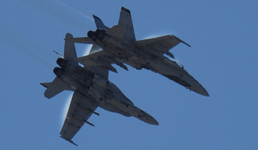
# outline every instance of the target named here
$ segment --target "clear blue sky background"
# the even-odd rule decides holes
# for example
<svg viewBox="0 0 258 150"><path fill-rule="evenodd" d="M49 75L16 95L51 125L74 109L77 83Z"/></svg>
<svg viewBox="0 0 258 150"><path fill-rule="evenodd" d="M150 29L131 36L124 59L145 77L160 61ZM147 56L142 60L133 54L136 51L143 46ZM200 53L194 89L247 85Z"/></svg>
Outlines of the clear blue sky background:
<svg viewBox="0 0 258 150"><path fill-rule="evenodd" d="M108 149L121 150L137 149L218 150L226 150L230 149L239 150L258 150L258 98L257 81L258 73L257 69L258 45L258 0L219 0L215 1L199 0L195 1L187 0L179 0L149 1L145 0L133 1L112 0L112 1L96 0L1 0L0 5L0 57L1 96L0 105L0 150L27 149L60 149L64 150L69 149ZM92 19L92 14L99 16L108 27L117 24L121 7L121 5L131 10L136 37L138 39L167 34L173 34L190 44L191 48L181 44L170 50L179 62L184 65L185 69L203 85L209 93L211 97L205 97L192 92L160 75L147 70L138 71L131 67L126 71L116 66L118 74L110 73L110 80L118 86L128 98L132 100L138 107L146 111L157 119L160 124L159 126L152 126L132 117L126 117L97 108L100 116L92 115L89 120L95 127L85 124L73 139L80 147L77 147L59 137L62 122L63 110L72 92L64 92L49 100L45 98L43 94L45 90L39 83L53 80L55 76L52 71L56 64L57 55L52 52L53 49L63 54L64 36L68 31L75 36L86 36L88 31L97 29ZM81 44L76 44L78 55L83 55L88 46Z"/></svg>

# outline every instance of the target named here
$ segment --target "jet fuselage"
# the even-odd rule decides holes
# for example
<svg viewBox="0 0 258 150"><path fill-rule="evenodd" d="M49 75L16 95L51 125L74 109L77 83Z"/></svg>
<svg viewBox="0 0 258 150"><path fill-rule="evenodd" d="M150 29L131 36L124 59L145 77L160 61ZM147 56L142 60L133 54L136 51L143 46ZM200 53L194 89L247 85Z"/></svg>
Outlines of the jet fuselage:
<svg viewBox="0 0 258 150"><path fill-rule="evenodd" d="M72 89L77 90L91 98L97 102L101 108L113 112L119 113L125 116L133 116L147 123L151 124L158 125L158 122L151 116L147 113L138 108L121 92L119 88L105 78L97 74L90 70L86 69L71 61L66 60L61 58L57 59L57 63L61 68L56 67L53 71L57 76L59 78L64 82L69 85Z"/></svg>
<svg viewBox="0 0 258 150"><path fill-rule="evenodd" d="M157 55L153 54L146 49L136 45L132 42L128 40L120 39L107 34L105 30L98 29L95 31L88 31L88 37L90 38L98 45L103 49L111 53L117 57L120 61L129 65L137 69L145 68L146 69L151 70L164 76L195 92L205 96L209 95L208 93L199 82L192 77L184 68L175 61L169 59L163 55Z"/></svg>

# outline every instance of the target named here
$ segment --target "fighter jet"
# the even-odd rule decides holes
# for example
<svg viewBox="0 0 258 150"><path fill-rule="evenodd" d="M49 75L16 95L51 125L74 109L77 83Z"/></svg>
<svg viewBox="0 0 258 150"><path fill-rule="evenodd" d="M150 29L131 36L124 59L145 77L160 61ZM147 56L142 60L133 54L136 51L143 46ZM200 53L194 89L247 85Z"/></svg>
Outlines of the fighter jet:
<svg viewBox="0 0 258 150"><path fill-rule="evenodd" d="M121 114L127 117L133 116L147 123L154 125L158 125L158 122L154 118L144 111L135 106L132 101L131 101L121 92L117 86L108 80L108 69L102 67L95 64L95 65L84 67L78 63L74 43L66 41L65 43L64 56L63 58L57 58L57 64L61 67L57 67L53 70L56 76L53 82L43 83L40 84L47 88L44 94L46 98L51 98L61 92L65 90L69 90L74 91L72 99L62 128L60 133L61 137L75 145L77 145L71 140L83 125L85 123L94 126L93 124L88 121L89 117L93 114L100 115L95 111L98 106L108 111L109 111ZM71 34L67 33L66 38L74 38Z"/></svg>
<svg viewBox="0 0 258 150"><path fill-rule="evenodd" d="M82 63L89 60L102 61L114 63L127 70L127 67L122 63L125 63L137 69L141 69L144 68L160 74L193 91L200 94L205 96L209 96L209 95L205 88L186 71L183 66L173 59L169 58L163 55L165 54L173 58L174 58L173 54L168 51L180 43L185 44L190 47L190 45L173 35L167 35L159 37L148 39L140 40L136 41L131 15L130 11L122 6L118 24L110 28L105 25L99 17L93 15L97 29L96 31L90 31L87 33L88 37L70 38L66 38L65 40L77 43L82 43L93 44L94 49L103 49L92 55L88 56L79 60ZM117 71L113 69L114 73Z"/></svg>

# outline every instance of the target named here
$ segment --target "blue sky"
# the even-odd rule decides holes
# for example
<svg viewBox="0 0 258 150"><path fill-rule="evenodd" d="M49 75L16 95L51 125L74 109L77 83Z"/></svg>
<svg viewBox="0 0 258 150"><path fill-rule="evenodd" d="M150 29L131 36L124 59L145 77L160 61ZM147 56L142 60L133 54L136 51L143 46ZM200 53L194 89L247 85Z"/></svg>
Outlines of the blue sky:
<svg viewBox="0 0 258 150"><path fill-rule="evenodd" d="M254 0L216 1L199 0L195 1L186 0L176 1L172 0L156 1L141 0L137 2L132 1L76 0L72 1L66 0L59 1L55 0L1 0L0 5L0 47L1 82L0 127L0 148L5 150L18 149L116 149L194 149L198 150L237 149L257 150L258 146L258 123L257 119L258 111L257 72L258 26L258 2ZM52 50L63 53L65 33L69 32L76 36L86 36L88 31L97 29L91 17L93 13L102 19L105 24L110 27L118 23L119 14L122 6L131 10L135 33L138 40L153 36L158 36L166 34L173 34L190 44L191 48L181 44L170 50L179 62L184 65L185 69L205 87L211 96L205 97L189 91L177 84L160 75L147 70L136 70L128 65L129 71L123 70L116 66L118 74L110 73L110 81L116 84L135 105L152 115L159 122L160 126L152 126L132 117L128 118L118 114L108 112L100 108L96 110L101 116L92 115L89 121L96 125L93 127L85 124L73 139L80 147L76 147L58 136L61 129L63 110L72 92L64 92L49 100L45 98L43 94L45 90L39 83L53 80L55 76L52 70L57 65L55 61L58 57ZM78 55L83 55L89 45L76 44Z"/></svg>

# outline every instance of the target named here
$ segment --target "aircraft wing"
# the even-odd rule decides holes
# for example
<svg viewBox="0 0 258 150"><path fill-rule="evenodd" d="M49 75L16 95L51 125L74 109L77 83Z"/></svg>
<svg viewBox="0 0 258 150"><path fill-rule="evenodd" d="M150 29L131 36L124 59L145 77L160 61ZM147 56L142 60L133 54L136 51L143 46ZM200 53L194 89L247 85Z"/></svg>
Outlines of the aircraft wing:
<svg viewBox="0 0 258 150"><path fill-rule="evenodd" d="M77 145L71 140L80 129L83 125L85 122L93 126L95 126L87 121L88 119L95 110L98 106L98 104L85 95L78 91L75 91L72 98L67 115L66 116L63 126L60 133L61 135L61 137L75 145ZM95 113L98 115L100 114Z"/></svg>
<svg viewBox="0 0 258 150"><path fill-rule="evenodd" d="M85 66L85 67L90 68L94 71L108 78L108 70L110 70L117 73L117 71L111 64L110 60L107 59L108 55L108 53L106 51L102 50L95 52L85 56L81 57L80 57L77 59L78 61L79 62Z"/></svg>
<svg viewBox="0 0 258 150"><path fill-rule="evenodd" d="M88 55L81 57L80 56L77 60L85 66L91 67L89 66L105 65L106 62L104 63L104 59L109 56L109 53L103 50L98 50L100 51L93 52ZM105 62L106 61L108 60L105 60Z"/></svg>
<svg viewBox="0 0 258 150"><path fill-rule="evenodd" d="M152 50L164 53L169 53L169 50L177 45L181 42L185 44L190 47L190 45L173 35L165 35L167 36L163 36L149 39L140 40L135 42L136 45L141 47L147 50L148 51Z"/></svg>
<svg viewBox="0 0 258 150"><path fill-rule="evenodd" d="M114 57L108 52L104 50L98 50L93 52L88 55L78 58L77 60L85 66L93 68L94 67L100 66L109 70L114 71L112 72L117 72L117 70L110 64L115 64L121 67L126 70L128 70L128 68L121 62Z"/></svg>

